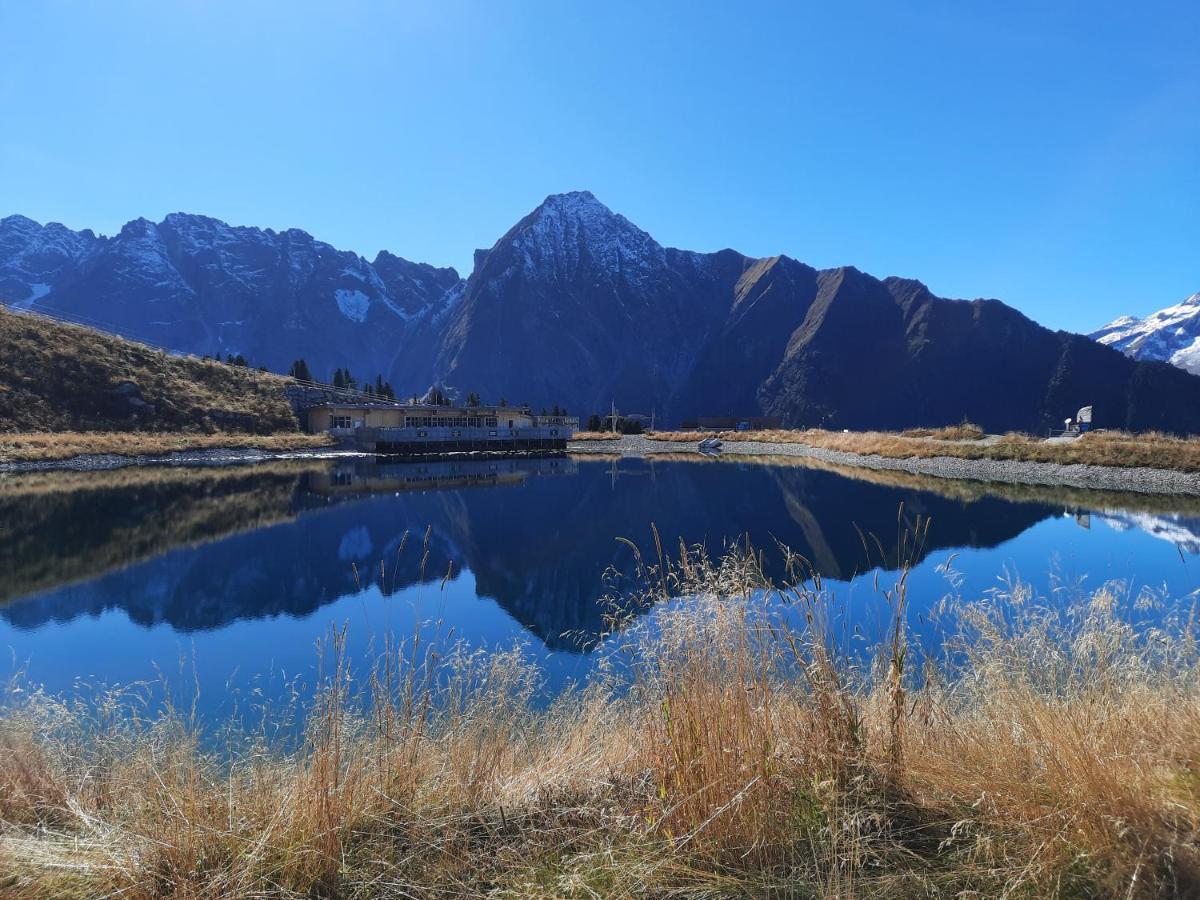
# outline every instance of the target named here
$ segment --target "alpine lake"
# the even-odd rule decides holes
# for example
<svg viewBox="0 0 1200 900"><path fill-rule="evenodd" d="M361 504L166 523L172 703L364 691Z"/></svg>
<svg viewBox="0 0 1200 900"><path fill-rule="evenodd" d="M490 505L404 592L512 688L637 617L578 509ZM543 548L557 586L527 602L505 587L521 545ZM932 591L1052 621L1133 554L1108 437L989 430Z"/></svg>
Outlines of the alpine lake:
<svg viewBox="0 0 1200 900"><path fill-rule="evenodd" d="M240 709L286 702L319 680L331 635L344 631L344 652L353 670L364 671L387 642L419 640L484 653L518 647L543 669L546 698L585 679L604 648L620 638L611 625L625 588L636 583L637 557L657 561L656 531L665 555L702 544L714 559L732 544L760 551L767 574L782 578L783 546L803 556L854 632L867 635L884 614L880 593L907 562L908 623L923 652L937 653L942 634L936 611L951 594L971 599L1020 588L1028 602L1055 603L1108 585L1147 621L1192 603L1200 586L1200 499L954 481L830 466L800 459L684 456L622 458L596 455L408 461L370 457L283 460L235 466L130 468L99 472L38 472L0 477L0 678L60 695L141 685L208 722L220 722ZM928 528L923 543L910 540L916 528ZM634 615L654 617L649 605Z"/></svg>

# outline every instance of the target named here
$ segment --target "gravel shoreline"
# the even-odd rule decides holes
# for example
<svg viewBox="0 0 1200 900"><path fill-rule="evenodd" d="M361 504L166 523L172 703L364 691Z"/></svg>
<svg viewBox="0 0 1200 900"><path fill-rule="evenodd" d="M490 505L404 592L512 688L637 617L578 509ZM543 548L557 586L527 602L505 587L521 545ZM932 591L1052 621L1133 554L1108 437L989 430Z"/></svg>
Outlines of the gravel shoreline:
<svg viewBox="0 0 1200 900"><path fill-rule="evenodd" d="M879 470L889 470L949 479L1069 487L1154 494L1175 494L1200 496L1200 474L1143 467L1118 467L997 460L973 460L950 457L927 457L891 458L815 448L803 444L747 441L726 441L721 452L723 456L758 455L806 457L837 464ZM615 454L639 458L665 452L701 454L695 444L655 441L639 436L627 436L615 441L579 441L568 444L568 451L575 454Z"/></svg>
<svg viewBox="0 0 1200 900"><path fill-rule="evenodd" d="M98 471L124 468L132 466L146 467L155 466L194 467L235 465L287 459L322 459L365 455L360 453L333 449L266 451L253 449L217 449L211 449L175 452L167 454L122 455L116 454L90 454L58 460L35 460L0 462L0 474L13 474L42 471Z"/></svg>
<svg viewBox="0 0 1200 900"><path fill-rule="evenodd" d="M722 448L723 457L743 455L805 457L831 463L877 470L889 470L949 479L1147 493L1200 496L1200 474L1143 467L1114 467L998 460L973 460L950 457L929 457L891 458L823 449L795 443L727 441ZM71 471L99 471L135 466L226 466L287 459L326 459L364 455L356 452L332 449L273 451L249 449L210 449L151 455L94 454L59 460L13 461L0 463L0 474L58 470ZM580 455L599 454L643 458L664 453L690 453L703 457L694 443L652 441L640 436L627 436L615 441L581 441L568 444L568 453Z"/></svg>

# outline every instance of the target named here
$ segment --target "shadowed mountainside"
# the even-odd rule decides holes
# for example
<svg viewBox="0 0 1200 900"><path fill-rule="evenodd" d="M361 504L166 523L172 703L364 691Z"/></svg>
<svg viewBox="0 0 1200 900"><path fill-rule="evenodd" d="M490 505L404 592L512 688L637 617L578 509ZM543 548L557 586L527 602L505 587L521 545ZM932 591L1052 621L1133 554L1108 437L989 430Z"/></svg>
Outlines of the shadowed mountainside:
<svg viewBox="0 0 1200 900"><path fill-rule="evenodd" d="M946 301L911 278L878 279L850 267L818 270L785 256L755 259L732 250L704 253L668 248L585 191L550 196L486 250L477 250L470 278L382 253L372 263L298 233L235 227L200 216L175 214L156 224L137 219L111 239L11 216L0 221L0 301L33 309L60 310L192 354L236 352L280 372L301 356L319 378L344 365L361 378L380 373L403 395L424 391L435 380L461 392L540 407L558 404L584 416L616 405L625 412L651 413L667 424L700 415L773 415L788 425L860 429L947 425L968 418L990 431L1037 431L1057 425L1083 405L1094 405L1096 427L1200 432L1200 380L1164 363L1132 360L1083 336L1051 331L997 300Z"/></svg>

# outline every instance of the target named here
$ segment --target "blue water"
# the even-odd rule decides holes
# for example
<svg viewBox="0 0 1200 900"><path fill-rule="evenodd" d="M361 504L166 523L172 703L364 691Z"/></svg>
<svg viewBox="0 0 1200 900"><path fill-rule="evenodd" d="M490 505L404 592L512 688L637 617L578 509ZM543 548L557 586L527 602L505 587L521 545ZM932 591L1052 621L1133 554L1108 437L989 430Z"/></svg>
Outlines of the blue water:
<svg viewBox="0 0 1200 900"><path fill-rule="evenodd" d="M1180 601L1200 590L1200 506L1190 501L1042 490L1013 490L913 479L897 486L795 465L563 458L416 464L362 460L262 466L203 472L157 471L7 478L0 490L0 676L16 671L58 693L81 686L163 682L176 701L213 720L257 702L280 702L318 677L318 643L346 625L348 657L362 672L387 636L490 650L519 644L546 669L548 695L586 675L606 624L599 596L625 583L610 571L632 572L633 553L618 537L626 537L653 556L652 523L671 552L681 540L717 551L740 539L765 550L772 575L777 541L804 555L850 616L868 625L884 613L874 582L894 582L899 528L929 521L928 539L908 579L912 623L919 637L937 643L926 615L950 592L976 598L1018 577L1048 599L1121 581L1127 592L1151 591ZM878 538L865 553L860 531Z"/></svg>

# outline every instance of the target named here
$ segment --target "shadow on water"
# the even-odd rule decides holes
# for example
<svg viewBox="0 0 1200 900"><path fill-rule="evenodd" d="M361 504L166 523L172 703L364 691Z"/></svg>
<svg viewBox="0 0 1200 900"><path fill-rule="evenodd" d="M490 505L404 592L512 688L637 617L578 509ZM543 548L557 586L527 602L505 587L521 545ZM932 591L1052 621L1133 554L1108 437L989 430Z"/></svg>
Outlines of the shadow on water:
<svg viewBox="0 0 1200 900"><path fill-rule="evenodd" d="M0 480L0 616L22 630L120 609L141 626L167 625L179 633L218 629L236 621L309 614L328 603L372 586L386 597L418 583L473 575L475 594L490 598L551 650L573 651L606 628L598 599L610 568L628 571L631 551L617 537L646 544L652 523L668 543L703 544L713 553L746 537L756 548L786 544L826 579L848 582L870 566L896 567L897 512L933 522L922 557L940 549L997 547L1044 520L1070 514L1085 528L1095 519L1156 534L1195 554L1200 530L1200 503L1172 498L961 482L836 467L790 458L704 460L693 456L590 461L566 456L405 462L369 459L275 464L227 469L165 469L21 476ZM868 562L859 530L883 542ZM410 550L397 552L409 532Z"/></svg>

